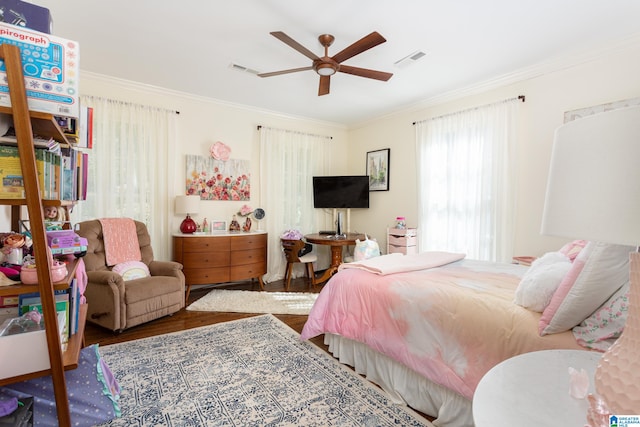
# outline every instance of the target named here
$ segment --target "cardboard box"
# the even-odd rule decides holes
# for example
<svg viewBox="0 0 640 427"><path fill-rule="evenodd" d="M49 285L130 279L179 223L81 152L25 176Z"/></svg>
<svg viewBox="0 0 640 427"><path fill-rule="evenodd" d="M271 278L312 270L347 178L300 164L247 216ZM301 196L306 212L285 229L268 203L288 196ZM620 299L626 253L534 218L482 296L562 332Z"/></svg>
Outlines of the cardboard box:
<svg viewBox="0 0 640 427"><path fill-rule="evenodd" d="M23 70L28 103L30 110L48 113L58 116L79 118L79 43L37 31L26 29L0 22L0 42L19 46L22 54ZM6 68L4 61L0 61L0 106L11 107L8 84L6 82Z"/></svg>
<svg viewBox="0 0 640 427"><path fill-rule="evenodd" d="M50 34L52 31L52 20L50 12L47 8L29 3L19 0L2 0L0 6L0 21L17 26L33 29L41 32Z"/></svg>

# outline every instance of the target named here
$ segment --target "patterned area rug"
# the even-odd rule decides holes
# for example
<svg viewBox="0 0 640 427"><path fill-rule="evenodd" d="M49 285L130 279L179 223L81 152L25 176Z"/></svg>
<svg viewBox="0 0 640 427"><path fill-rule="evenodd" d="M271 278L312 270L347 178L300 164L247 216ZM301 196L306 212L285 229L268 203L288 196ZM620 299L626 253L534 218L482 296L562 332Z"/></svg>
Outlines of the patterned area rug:
<svg viewBox="0 0 640 427"><path fill-rule="evenodd" d="M122 387L120 402L123 416L101 425L124 426L370 426L434 426L403 406L396 405L380 390L313 344L300 340L298 334L272 315L267 314L134 341L101 347L100 351Z"/></svg>
<svg viewBox="0 0 640 427"><path fill-rule="evenodd" d="M197 311L207 311L253 313L287 314L308 315L317 298L318 293L278 292L262 292L238 290L212 290L206 295L188 306L186 310Z"/></svg>

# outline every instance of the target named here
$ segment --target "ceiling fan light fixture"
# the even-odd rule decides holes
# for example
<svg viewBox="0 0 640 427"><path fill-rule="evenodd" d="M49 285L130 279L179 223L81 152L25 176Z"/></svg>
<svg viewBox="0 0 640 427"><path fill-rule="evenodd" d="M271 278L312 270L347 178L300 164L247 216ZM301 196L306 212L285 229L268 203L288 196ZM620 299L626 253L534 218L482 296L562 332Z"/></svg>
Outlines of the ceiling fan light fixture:
<svg viewBox="0 0 640 427"><path fill-rule="evenodd" d="M326 64L320 64L316 67L316 71L318 75L325 76L330 76L336 73L337 69L333 64L329 64L325 63Z"/></svg>

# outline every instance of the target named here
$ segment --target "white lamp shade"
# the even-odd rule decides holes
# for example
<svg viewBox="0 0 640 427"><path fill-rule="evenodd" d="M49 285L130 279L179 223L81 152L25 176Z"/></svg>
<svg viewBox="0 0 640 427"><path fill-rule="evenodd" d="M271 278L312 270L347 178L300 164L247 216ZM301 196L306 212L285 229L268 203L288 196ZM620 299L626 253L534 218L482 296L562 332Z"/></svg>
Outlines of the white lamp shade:
<svg viewBox="0 0 640 427"><path fill-rule="evenodd" d="M556 130L548 179L541 234L636 246L640 243L640 107L629 107L611 111L599 113L567 123Z"/></svg>
<svg viewBox="0 0 640 427"><path fill-rule="evenodd" d="M175 210L176 214L197 214L199 210L200 204L200 196L196 195L195 196L187 195L176 196L175 203Z"/></svg>

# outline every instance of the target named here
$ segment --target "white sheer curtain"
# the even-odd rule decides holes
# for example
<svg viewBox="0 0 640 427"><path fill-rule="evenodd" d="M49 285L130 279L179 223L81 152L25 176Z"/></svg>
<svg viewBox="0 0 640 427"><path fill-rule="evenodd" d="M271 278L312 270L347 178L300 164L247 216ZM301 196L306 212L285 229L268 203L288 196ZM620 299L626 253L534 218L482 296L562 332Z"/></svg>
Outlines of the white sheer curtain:
<svg viewBox="0 0 640 427"><path fill-rule="evenodd" d="M421 250L446 250L466 253L468 258L497 261L510 261L513 249L515 197L514 183L517 113L520 100L515 98L504 101L435 118L416 123L417 161L419 200L419 241Z"/></svg>
<svg viewBox="0 0 640 427"><path fill-rule="evenodd" d="M175 183L174 169L176 138L176 113L172 111L96 97L86 96L81 98L83 105L93 108L93 148L89 151L89 170L87 200L82 202L74 209L73 220L78 221L108 217L128 217L144 222L149 230L155 258L161 260L170 260L170 226L169 215L171 208L168 189Z"/></svg>
<svg viewBox="0 0 640 427"><path fill-rule="evenodd" d="M282 254L280 236L285 230L296 229L305 234L316 232L320 227L320 216L313 207L312 176L326 174L329 159L331 138L286 130L269 128L262 126L260 130L260 183L262 204L266 213L265 220L261 221L261 225L269 233L268 260L268 273L263 279L267 282L283 279L286 263ZM294 275L300 275L297 270Z"/></svg>

